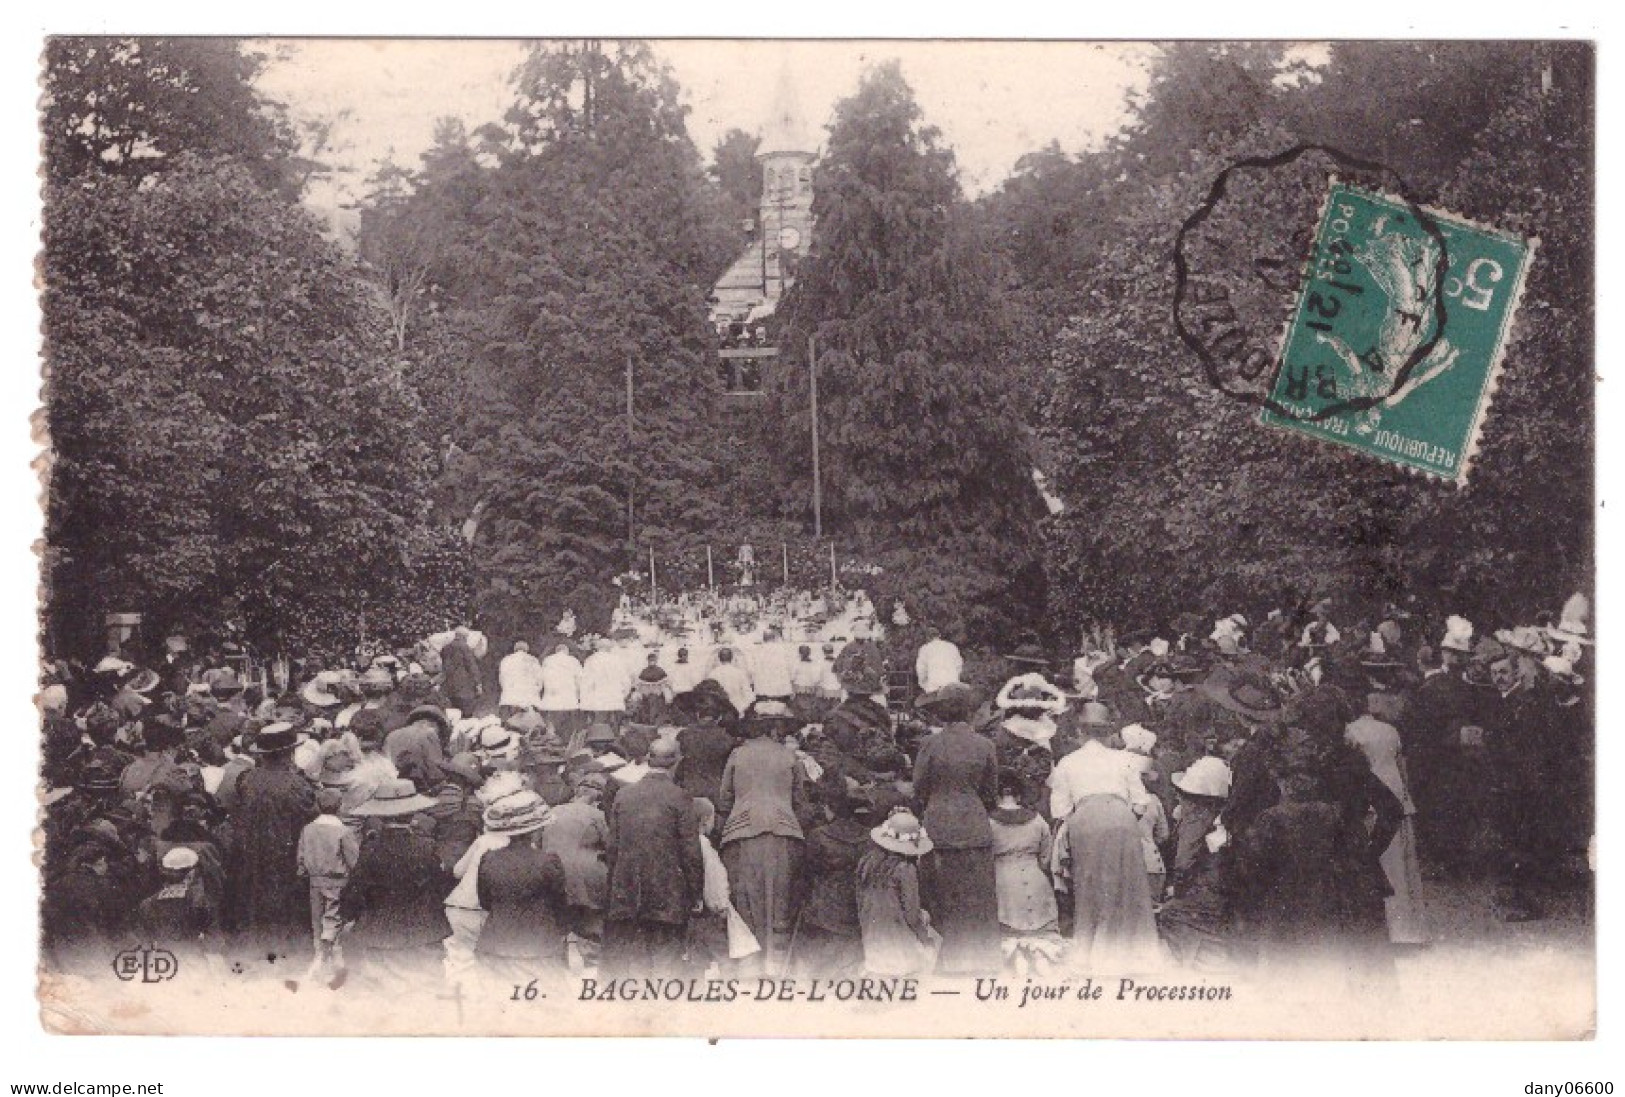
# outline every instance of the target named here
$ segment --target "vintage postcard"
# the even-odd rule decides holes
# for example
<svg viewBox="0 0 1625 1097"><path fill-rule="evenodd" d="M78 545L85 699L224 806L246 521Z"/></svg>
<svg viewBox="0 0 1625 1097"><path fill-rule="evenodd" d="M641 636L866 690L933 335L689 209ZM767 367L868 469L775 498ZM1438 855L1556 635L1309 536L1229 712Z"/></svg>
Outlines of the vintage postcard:
<svg viewBox="0 0 1625 1097"><path fill-rule="evenodd" d="M39 1023L57 1034L884 1036L1588 1040L1595 1032L1594 47L1581 41L1271 41L444 40L51 37L41 60L42 544L36 897Z"/></svg>

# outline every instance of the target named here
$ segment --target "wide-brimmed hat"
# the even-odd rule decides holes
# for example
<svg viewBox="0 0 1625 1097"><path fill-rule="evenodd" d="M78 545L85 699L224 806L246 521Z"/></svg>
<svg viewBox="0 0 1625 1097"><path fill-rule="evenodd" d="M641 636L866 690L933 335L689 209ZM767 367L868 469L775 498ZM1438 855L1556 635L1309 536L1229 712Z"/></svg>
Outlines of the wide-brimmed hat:
<svg viewBox="0 0 1625 1097"><path fill-rule="evenodd" d="M520 709L502 720L503 724L512 730L522 735L526 735L541 731L546 725L546 720L540 713L532 709Z"/></svg>
<svg viewBox="0 0 1625 1097"><path fill-rule="evenodd" d="M1229 767L1222 759L1212 756L1205 756L1196 760L1185 770L1173 776L1172 781L1175 788L1190 795L1225 798L1229 795L1232 777Z"/></svg>
<svg viewBox="0 0 1625 1097"><path fill-rule="evenodd" d="M931 852L934 846L923 825L908 808L895 808L884 822L870 831L871 839L883 848L906 856L917 857Z"/></svg>
<svg viewBox="0 0 1625 1097"><path fill-rule="evenodd" d="M1284 709L1280 696L1270 683L1252 674L1237 674L1226 683L1215 683L1204 687L1209 696L1227 710L1252 720L1269 721L1283 715Z"/></svg>
<svg viewBox="0 0 1625 1097"><path fill-rule="evenodd" d="M495 800L485 808L482 819L485 833L517 836L533 832L549 824L552 820L552 811L540 795L528 790L521 790Z"/></svg>
<svg viewBox="0 0 1625 1097"><path fill-rule="evenodd" d="M276 722L261 728L254 738L250 753L265 755L281 753L292 750L309 737L291 723L283 722Z"/></svg>
<svg viewBox="0 0 1625 1097"><path fill-rule="evenodd" d="M242 691L243 685L235 670L229 667L208 669L202 676L202 684L208 687L209 692L217 698L234 696Z"/></svg>
<svg viewBox="0 0 1625 1097"><path fill-rule="evenodd" d="M798 725L802 722L793 710L784 702L775 700L758 700L752 704L745 714L745 719L753 723L764 723L774 725Z"/></svg>
<svg viewBox="0 0 1625 1097"><path fill-rule="evenodd" d="M389 692L395 688L395 680L394 676L387 667L375 664L362 673L358 680L358 684L363 693L374 692Z"/></svg>
<svg viewBox="0 0 1625 1097"><path fill-rule="evenodd" d="M1565 602L1558 624L1547 628L1548 635L1562 643L1576 643L1589 645L1595 642L1588 637L1587 620L1589 616L1589 601L1584 594L1576 593Z"/></svg>
<svg viewBox="0 0 1625 1097"><path fill-rule="evenodd" d="M131 677L124 683L124 687L138 694L148 694L160 683L160 676L154 671L149 668L136 669Z"/></svg>
<svg viewBox="0 0 1625 1097"><path fill-rule="evenodd" d="M1514 628L1498 630L1495 634L1495 639L1505 647L1521 653L1539 658L1543 658L1552 652L1548 637L1545 631L1535 626L1519 626Z"/></svg>
<svg viewBox="0 0 1625 1097"><path fill-rule="evenodd" d="M915 701L915 707L946 722L968 721L981 705L981 694L975 687L961 682L951 682L937 690L921 694Z"/></svg>
<svg viewBox="0 0 1625 1097"><path fill-rule="evenodd" d="M357 764L355 759L346 749L325 750L316 776L317 783L325 787L342 790L354 786L358 779L356 772Z"/></svg>
<svg viewBox="0 0 1625 1097"><path fill-rule="evenodd" d="M341 705L342 699L330 690L337 682L337 675L331 672L324 672L317 675L301 688L300 695L304 701L316 707L323 708Z"/></svg>
<svg viewBox="0 0 1625 1097"><path fill-rule="evenodd" d="M1019 645L1013 652L1007 653L1004 657L1010 661L1037 666L1049 666L1053 661L1036 642L1027 642Z"/></svg>
<svg viewBox="0 0 1625 1097"><path fill-rule="evenodd" d="M426 721L437 725L441 730L442 734L449 737L452 731L452 725L444 710L438 706L432 705L419 705L411 710L408 715L408 723Z"/></svg>
<svg viewBox="0 0 1625 1097"><path fill-rule="evenodd" d="M473 751L482 761L511 760L518 756L521 744L518 736L501 724L485 725L480 729L477 740L472 744Z"/></svg>
<svg viewBox="0 0 1625 1097"><path fill-rule="evenodd" d="M440 802L435 798L419 794L412 780L400 778L382 782L371 798L353 810L353 815L371 817L391 817L414 814L436 806Z"/></svg>

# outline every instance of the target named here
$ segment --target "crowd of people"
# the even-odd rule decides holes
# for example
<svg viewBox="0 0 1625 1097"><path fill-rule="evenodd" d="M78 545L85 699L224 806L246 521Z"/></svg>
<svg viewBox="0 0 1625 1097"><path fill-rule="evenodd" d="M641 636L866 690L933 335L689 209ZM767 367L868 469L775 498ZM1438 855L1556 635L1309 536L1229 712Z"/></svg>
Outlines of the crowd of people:
<svg viewBox="0 0 1625 1097"><path fill-rule="evenodd" d="M245 950L282 958L301 981L402 990L490 981L502 988L579 973L1018 975L1089 971L1289 969L1326 962L1380 986L1399 952L1429 943L1428 890L1442 879L1489 878L1498 915L1510 921L1540 919L1547 896L1582 881L1592 825L1592 730L1586 600L1578 594L1547 619L1497 630L1328 600L1261 618L1181 616L1156 632L1091 632L1077 651L1025 643L974 675L954 639L895 615L888 640L859 612L823 638L751 604L726 629L644 629L622 620L603 637L575 637L572 621L495 659L486 638L466 627L351 667L305 663L257 677L231 652L173 635L146 667L117 653L84 670L55 663L44 686L43 939L49 966L101 969L117 950L145 943L207 965ZM907 700L887 685L908 678Z"/></svg>

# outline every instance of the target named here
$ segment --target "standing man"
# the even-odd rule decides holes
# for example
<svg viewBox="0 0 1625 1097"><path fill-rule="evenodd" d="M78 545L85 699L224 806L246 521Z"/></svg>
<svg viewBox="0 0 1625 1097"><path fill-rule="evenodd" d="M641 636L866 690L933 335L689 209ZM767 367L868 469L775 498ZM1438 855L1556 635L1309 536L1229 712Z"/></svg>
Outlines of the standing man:
<svg viewBox="0 0 1625 1097"><path fill-rule="evenodd" d="M466 626L460 626L455 630L453 639L442 648L443 691L452 706L458 708L464 716L475 715L477 706L485 693L478 660L469 642L470 632Z"/></svg>
<svg viewBox="0 0 1625 1097"><path fill-rule="evenodd" d="M319 815L315 787L293 764L293 751L303 738L290 723L274 723L259 730L250 749L257 761L253 768L242 774L237 786L238 798L230 819L237 838L236 865L237 897L242 906L240 924L254 946L277 952L290 952L297 942L309 941L309 901L307 883L298 876L298 847L303 827Z"/></svg>
<svg viewBox="0 0 1625 1097"><path fill-rule="evenodd" d="M916 674L921 694L935 693L948 685L960 682L964 664L961 652L955 644L944 638L940 628L934 627L930 629L930 639L919 648L916 661Z"/></svg>
<svg viewBox="0 0 1625 1097"><path fill-rule="evenodd" d="M792 660L790 650L783 641L781 629L770 627L765 633L763 641L752 653L750 670L756 699L790 703L794 689L792 678Z"/></svg>
<svg viewBox="0 0 1625 1097"><path fill-rule="evenodd" d="M520 640L514 643L512 653L502 659L498 667L499 689L499 714L505 719L516 712L527 709L539 711L542 707L542 663L531 653L527 642Z"/></svg>
<svg viewBox="0 0 1625 1097"><path fill-rule="evenodd" d="M735 708L737 714L742 716L755 700L756 694L750 673L735 660L733 648L723 647L717 650L716 655L718 661L708 677L721 685Z"/></svg>
<svg viewBox="0 0 1625 1097"><path fill-rule="evenodd" d="M539 665L542 691L541 711L556 735L567 739L579 726L580 694L583 665L571 652L569 644L561 642Z"/></svg>
<svg viewBox="0 0 1625 1097"><path fill-rule="evenodd" d="M653 975L670 971L681 963L688 917L702 895L704 870L701 851L699 815L693 799L674 782L672 773L681 757L674 741L663 740L653 744L648 757L648 771L641 781L620 789L609 812L605 857L608 869L608 898L603 955L603 970L610 976Z"/></svg>
<svg viewBox="0 0 1625 1097"><path fill-rule="evenodd" d="M601 639L596 643L594 652L582 664L580 705L589 723L606 723L618 729L625 718L627 696L631 689L632 681L627 671L624 659L611 640Z"/></svg>

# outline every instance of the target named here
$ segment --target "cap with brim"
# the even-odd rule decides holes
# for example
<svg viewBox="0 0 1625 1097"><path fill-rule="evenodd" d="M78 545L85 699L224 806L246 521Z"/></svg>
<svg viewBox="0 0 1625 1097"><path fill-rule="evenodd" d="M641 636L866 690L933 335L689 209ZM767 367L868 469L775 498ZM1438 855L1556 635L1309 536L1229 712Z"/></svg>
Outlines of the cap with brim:
<svg viewBox="0 0 1625 1097"><path fill-rule="evenodd" d="M292 750L308 738L290 723L280 722L267 725L256 734L250 752L263 755L280 753Z"/></svg>
<svg viewBox="0 0 1625 1097"><path fill-rule="evenodd" d="M884 823L871 829L870 837L878 845L887 850L907 856L917 857L931 852L934 846L924 827L914 815L904 808L893 812Z"/></svg>
<svg viewBox="0 0 1625 1097"><path fill-rule="evenodd" d="M179 845L172 848L163 855L160 863L163 870L171 872L183 872L191 870L198 864L199 856L196 851L186 846Z"/></svg>
<svg viewBox="0 0 1625 1097"><path fill-rule="evenodd" d="M414 814L438 805L438 800L418 793L412 781L407 779L396 779L383 782L370 799L353 810L353 815L371 817L390 817Z"/></svg>

